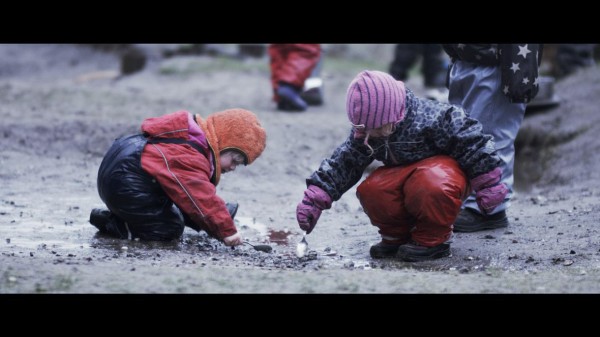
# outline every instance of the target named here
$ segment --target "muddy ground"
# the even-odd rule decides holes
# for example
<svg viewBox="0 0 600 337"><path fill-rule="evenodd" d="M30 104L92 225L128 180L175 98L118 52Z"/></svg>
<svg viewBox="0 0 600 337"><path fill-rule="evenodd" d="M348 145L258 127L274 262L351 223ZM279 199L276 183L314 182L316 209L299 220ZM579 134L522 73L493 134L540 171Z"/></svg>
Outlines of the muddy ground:
<svg viewBox="0 0 600 337"><path fill-rule="evenodd" d="M143 46L152 53L144 71L119 78L120 54L81 45L0 45L0 293L497 293L600 293L599 169L600 133L600 70L590 69L558 82L555 89L562 102L559 107L527 116L518 140L517 194L509 211L511 224L508 228L469 234L455 233L452 242L452 256L429 262L414 263L370 259L369 247L380 240L376 228L370 225L351 189L328 211L324 212L314 232L307 236L310 252L303 260L295 257L296 244L301 238L294 211L305 187L304 180L346 136L349 129L344 107L346 86L361 69L386 70L393 51L393 45L330 46L323 65L326 103L302 113L280 113L272 102L267 57L241 59L207 56L181 56L162 58L159 52L169 46ZM111 239L101 235L88 222L90 209L103 206L96 190L96 173L104 153L117 136L136 131L142 119L184 109L205 115L234 106L254 110L268 132L267 149L254 164L223 176L217 192L225 199L241 204L235 221L243 236L252 243L272 245L273 253L257 252L247 245L231 249L202 233L187 229L180 240L163 244ZM406 83L419 94L423 89L419 76L415 76Z"/></svg>

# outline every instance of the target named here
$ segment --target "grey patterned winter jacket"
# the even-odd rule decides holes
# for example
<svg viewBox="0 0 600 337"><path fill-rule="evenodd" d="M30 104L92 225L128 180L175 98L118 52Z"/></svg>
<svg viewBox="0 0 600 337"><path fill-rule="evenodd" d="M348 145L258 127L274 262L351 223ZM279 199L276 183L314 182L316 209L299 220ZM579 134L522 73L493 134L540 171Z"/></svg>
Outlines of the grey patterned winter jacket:
<svg viewBox="0 0 600 337"><path fill-rule="evenodd" d="M471 118L458 106L415 97L411 90L407 89L405 118L397 124L395 132L386 139L369 138L369 145L375 150L371 157L368 147L363 144L365 138L355 139L353 129L345 142L334 151L331 157L323 160L319 168L306 180L307 186L316 185L328 193L334 202L339 200L342 195L360 180L366 167L375 160L380 160L385 166L400 166L416 162L435 155L448 155L457 161L469 179L490 171L500 165L500 159L496 154L492 136L482 133L482 125L476 120Z"/></svg>

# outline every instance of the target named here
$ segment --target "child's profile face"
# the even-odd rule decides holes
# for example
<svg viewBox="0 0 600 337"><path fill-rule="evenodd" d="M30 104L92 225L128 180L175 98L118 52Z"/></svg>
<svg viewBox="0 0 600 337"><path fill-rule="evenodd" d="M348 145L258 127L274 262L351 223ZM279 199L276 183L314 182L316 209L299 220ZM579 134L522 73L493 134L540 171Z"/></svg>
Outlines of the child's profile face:
<svg viewBox="0 0 600 337"><path fill-rule="evenodd" d="M238 165L244 165L245 161L244 156L240 153L236 151L225 151L221 153L219 161L221 168L221 172L224 173L230 172L235 170Z"/></svg>

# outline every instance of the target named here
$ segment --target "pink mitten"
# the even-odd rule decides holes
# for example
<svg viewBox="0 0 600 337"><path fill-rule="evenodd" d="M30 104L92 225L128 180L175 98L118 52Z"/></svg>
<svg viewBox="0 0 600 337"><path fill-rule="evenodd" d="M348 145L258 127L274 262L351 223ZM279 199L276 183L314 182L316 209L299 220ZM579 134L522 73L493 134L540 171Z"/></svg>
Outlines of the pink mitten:
<svg viewBox="0 0 600 337"><path fill-rule="evenodd" d="M305 190L303 199L297 206L296 215L297 213L297 220L300 228L308 234L312 232L321 214L322 210L330 208L332 203L331 197L324 191L320 188L314 185L311 185Z"/></svg>
<svg viewBox="0 0 600 337"><path fill-rule="evenodd" d="M509 191L507 187L504 183L500 183L501 175L501 168L497 168L489 172L481 175L471 180L471 185L476 194L476 201L481 211L485 214L489 214L499 205L503 202Z"/></svg>

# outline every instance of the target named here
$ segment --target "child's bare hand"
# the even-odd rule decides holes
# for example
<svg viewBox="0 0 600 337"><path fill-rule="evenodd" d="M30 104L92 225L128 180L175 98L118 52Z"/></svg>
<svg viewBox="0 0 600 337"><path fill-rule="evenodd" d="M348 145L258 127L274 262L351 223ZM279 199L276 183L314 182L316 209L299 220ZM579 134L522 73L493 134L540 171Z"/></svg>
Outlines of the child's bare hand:
<svg viewBox="0 0 600 337"><path fill-rule="evenodd" d="M224 238L224 242L226 246L235 246L243 244L242 238L240 234L238 233L235 234L228 237Z"/></svg>

